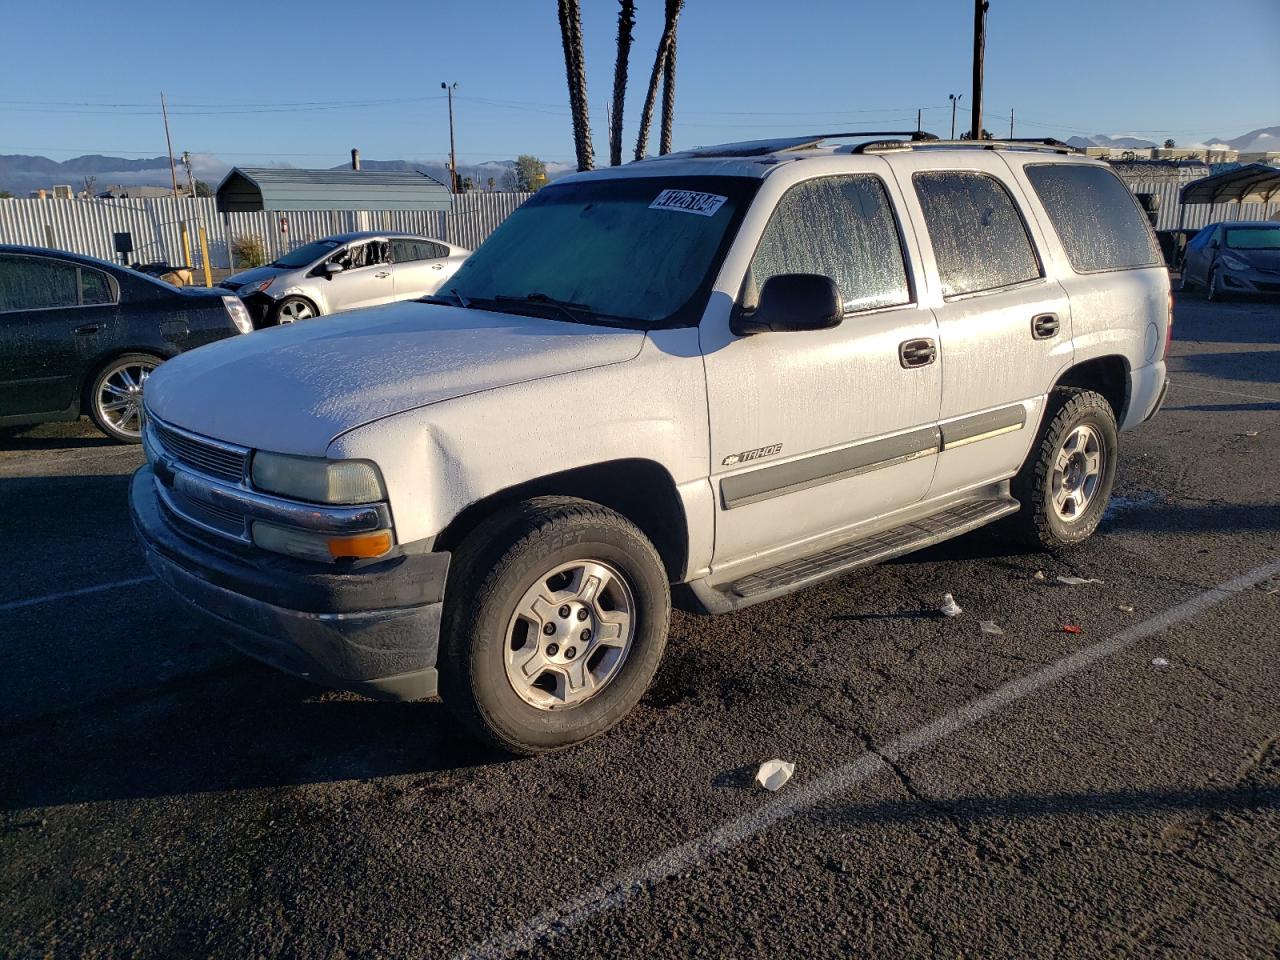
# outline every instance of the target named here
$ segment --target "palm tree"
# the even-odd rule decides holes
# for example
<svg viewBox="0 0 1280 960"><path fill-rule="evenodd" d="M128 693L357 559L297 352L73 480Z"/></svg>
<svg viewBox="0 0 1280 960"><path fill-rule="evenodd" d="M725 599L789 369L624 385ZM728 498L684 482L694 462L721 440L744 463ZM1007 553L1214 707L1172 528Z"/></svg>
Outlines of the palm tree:
<svg viewBox="0 0 1280 960"><path fill-rule="evenodd" d="M669 54L674 64L674 47L676 23L683 4L683 0L666 0L664 29L658 46L642 113L635 155L636 160L642 160L647 152L648 140L654 106L656 101L659 79L663 77ZM664 129L670 124L670 118L664 96ZM672 98L674 97L674 72L668 89Z"/></svg>
<svg viewBox="0 0 1280 960"><path fill-rule="evenodd" d="M579 171L591 170L595 164L590 131L580 7L579 0L558 0L558 11L564 54L577 162Z"/></svg>
<svg viewBox="0 0 1280 960"><path fill-rule="evenodd" d="M610 128L610 165L620 165L622 161L622 143L623 117L630 47L635 20L635 0L620 0L618 20L617 47Z"/></svg>
<svg viewBox="0 0 1280 960"><path fill-rule="evenodd" d="M672 148L672 128L674 114L677 40L676 33L677 22L684 0L666 0L667 32L669 39L663 70L663 104L659 153L664 154L670 153Z"/></svg>

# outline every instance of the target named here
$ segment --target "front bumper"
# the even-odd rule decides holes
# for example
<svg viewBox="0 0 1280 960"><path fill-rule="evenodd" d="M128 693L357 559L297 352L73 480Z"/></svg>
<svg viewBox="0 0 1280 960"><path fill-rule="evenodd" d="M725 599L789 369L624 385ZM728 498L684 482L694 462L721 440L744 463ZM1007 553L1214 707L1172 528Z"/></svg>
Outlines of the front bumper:
<svg viewBox="0 0 1280 960"><path fill-rule="evenodd" d="M1226 293L1265 296L1273 296L1280 295L1280 274L1251 269L1247 270L1236 270L1224 267L1219 267L1219 278L1221 290Z"/></svg>
<svg viewBox="0 0 1280 960"><path fill-rule="evenodd" d="M193 531L188 535L161 505L150 465L136 471L130 485L130 511L150 568L185 604L215 626L229 645L282 671L326 685L349 689L381 699L410 700L437 695L436 664L444 589L450 555L442 552L409 552L383 561L338 571L316 571L315 566L253 550L207 544Z"/></svg>

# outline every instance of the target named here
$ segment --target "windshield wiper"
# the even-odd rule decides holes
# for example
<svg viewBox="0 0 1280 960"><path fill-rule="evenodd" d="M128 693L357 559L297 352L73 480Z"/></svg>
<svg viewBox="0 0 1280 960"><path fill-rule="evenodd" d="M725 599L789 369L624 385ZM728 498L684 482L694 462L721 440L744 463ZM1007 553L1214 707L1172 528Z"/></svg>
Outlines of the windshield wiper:
<svg viewBox="0 0 1280 960"><path fill-rule="evenodd" d="M455 304L460 307L469 309L472 305L472 301L460 294L456 288L450 288L449 293L453 299L452 300L445 296L438 294L431 294L418 298L418 302L437 304L450 305Z"/></svg>
<svg viewBox="0 0 1280 960"><path fill-rule="evenodd" d="M558 311L571 322L580 323L590 323L596 315L589 305L560 300L544 293L535 291L523 296L498 295L493 298L494 302L503 303L521 302L548 306Z"/></svg>

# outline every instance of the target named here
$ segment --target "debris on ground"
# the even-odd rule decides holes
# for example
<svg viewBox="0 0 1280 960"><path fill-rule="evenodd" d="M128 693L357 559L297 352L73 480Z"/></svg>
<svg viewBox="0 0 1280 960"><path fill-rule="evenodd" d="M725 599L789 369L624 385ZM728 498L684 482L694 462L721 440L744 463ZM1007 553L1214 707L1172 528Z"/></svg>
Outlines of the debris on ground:
<svg viewBox="0 0 1280 960"><path fill-rule="evenodd" d="M1100 579L1094 578L1084 578L1072 575L1060 575L1056 577L1057 582L1068 585L1074 586L1092 584L1102 584L1105 582Z"/></svg>
<svg viewBox="0 0 1280 960"><path fill-rule="evenodd" d="M1151 661L1152 665L1158 668L1164 668L1169 666L1169 662L1166 658L1160 657L1156 657Z"/></svg>
<svg viewBox="0 0 1280 960"><path fill-rule="evenodd" d="M771 759L761 764L755 778L756 782L764 789L771 792L775 792L787 783L794 773L795 767L794 763L777 759Z"/></svg>
<svg viewBox="0 0 1280 960"><path fill-rule="evenodd" d="M1250 438L1259 436L1259 431L1253 430L1255 431L1246 431L1242 436Z"/></svg>
<svg viewBox="0 0 1280 960"><path fill-rule="evenodd" d="M1067 624L1062 627L1062 633L1075 634L1082 634L1082 628L1076 625L1071 624Z"/></svg>
<svg viewBox="0 0 1280 960"><path fill-rule="evenodd" d="M979 627L982 633L987 635L998 636L1003 635L1004 631L993 621L989 620L984 620L979 622Z"/></svg>
<svg viewBox="0 0 1280 960"><path fill-rule="evenodd" d="M1121 612L1131 613L1135 612L1134 606L1130 604L1120 604L1115 608Z"/></svg>
<svg viewBox="0 0 1280 960"><path fill-rule="evenodd" d="M1037 570L1033 576L1033 579L1037 581L1043 581L1047 579L1046 574L1044 570Z"/></svg>
<svg viewBox="0 0 1280 960"><path fill-rule="evenodd" d="M958 605L950 593L945 593L939 612L946 617L952 617L959 616L963 612L962 608Z"/></svg>

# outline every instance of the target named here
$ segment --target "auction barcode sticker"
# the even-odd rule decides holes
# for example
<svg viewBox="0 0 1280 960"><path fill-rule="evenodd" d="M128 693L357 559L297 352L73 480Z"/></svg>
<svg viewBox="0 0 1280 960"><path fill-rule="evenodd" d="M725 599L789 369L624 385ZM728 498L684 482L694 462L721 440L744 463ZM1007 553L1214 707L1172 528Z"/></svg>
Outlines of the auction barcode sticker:
<svg viewBox="0 0 1280 960"><path fill-rule="evenodd" d="M713 216L727 200L725 196L678 189L664 189L650 205L650 209L667 210L690 213L705 216Z"/></svg>

